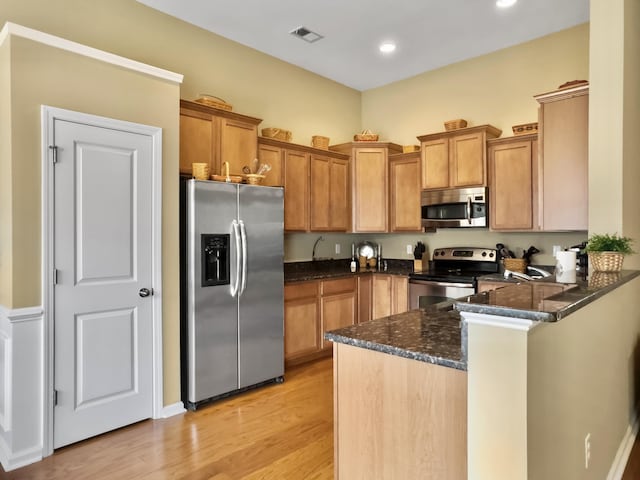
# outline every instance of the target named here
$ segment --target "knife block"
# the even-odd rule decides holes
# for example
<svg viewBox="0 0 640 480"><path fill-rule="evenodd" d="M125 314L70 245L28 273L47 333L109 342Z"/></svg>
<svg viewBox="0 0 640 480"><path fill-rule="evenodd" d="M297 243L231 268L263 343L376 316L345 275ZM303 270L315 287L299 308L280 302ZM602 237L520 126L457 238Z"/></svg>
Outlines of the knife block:
<svg viewBox="0 0 640 480"><path fill-rule="evenodd" d="M413 267L414 272L420 272L429 270L429 260L427 252L423 253L422 259L414 259L414 269Z"/></svg>

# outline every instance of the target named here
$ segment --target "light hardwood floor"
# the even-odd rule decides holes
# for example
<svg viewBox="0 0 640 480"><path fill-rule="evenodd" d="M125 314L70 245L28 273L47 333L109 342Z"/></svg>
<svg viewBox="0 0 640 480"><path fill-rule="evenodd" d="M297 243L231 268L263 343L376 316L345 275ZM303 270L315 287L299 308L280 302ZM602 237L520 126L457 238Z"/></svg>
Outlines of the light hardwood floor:
<svg viewBox="0 0 640 480"><path fill-rule="evenodd" d="M0 468L0 479L15 480L154 480L158 479L187 480L280 480L333 479L333 427L332 360L329 358L287 370L283 385L273 385L222 401L199 410L162 420L149 420L58 450L51 456L38 463L7 473ZM637 439L622 480L640 480L640 439Z"/></svg>
<svg viewBox="0 0 640 480"><path fill-rule="evenodd" d="M134 479L138 480L165 479L182 480L317 479L333 479L333 409L332 360L328 358L314 363L286 370L285 383L271 385L221 401L193 412L161 420L149 420L58 450L51 456L38 463L6 473L0 469L0 479L16 480Z"/></svg>

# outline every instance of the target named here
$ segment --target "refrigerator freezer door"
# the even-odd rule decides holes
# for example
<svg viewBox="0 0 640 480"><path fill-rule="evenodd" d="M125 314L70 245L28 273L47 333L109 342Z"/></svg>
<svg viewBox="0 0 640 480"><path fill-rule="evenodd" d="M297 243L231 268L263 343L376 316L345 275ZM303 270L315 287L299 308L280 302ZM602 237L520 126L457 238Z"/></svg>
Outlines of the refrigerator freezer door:
<svg viewBox="0 0 640 480"><path fill-rule="evenodd" d="M246 239L246 274L241 283L244 288L239 298L239 382L239 387L242 388L284 375L284 337L283 326L284 322L283 231L283 189L248 185L239 185L239 221L243 222Z"/></svg>
<svg viewBox="0 0 640 480"><path fill-rule="evenodd" d="M236 264L237 254L235 236L232 225L237 215L237 185L191 180L188 185L187 204L187 247L188 263L187 278L189 295L187 309L188 341L188 401L194 403L235 390L238 383L238 322L237 299L231 295L231 289L239 279ZM202 235L230 234L229 249L230 284L203 286L202 277Z"/></svg>

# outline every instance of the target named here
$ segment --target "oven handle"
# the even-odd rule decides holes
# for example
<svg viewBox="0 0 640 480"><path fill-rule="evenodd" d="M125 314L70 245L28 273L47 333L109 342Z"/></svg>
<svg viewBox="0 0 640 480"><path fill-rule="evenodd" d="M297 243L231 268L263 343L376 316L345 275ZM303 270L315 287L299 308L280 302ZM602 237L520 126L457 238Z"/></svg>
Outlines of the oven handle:
<svg viewBox="0 0 640 480"><path fill-rule="evenodd" d="M470 288L474 288L474 285L470 283L460 283L444 282L425 280L409 279L409 284L430 285L448 287Z"/></svg>

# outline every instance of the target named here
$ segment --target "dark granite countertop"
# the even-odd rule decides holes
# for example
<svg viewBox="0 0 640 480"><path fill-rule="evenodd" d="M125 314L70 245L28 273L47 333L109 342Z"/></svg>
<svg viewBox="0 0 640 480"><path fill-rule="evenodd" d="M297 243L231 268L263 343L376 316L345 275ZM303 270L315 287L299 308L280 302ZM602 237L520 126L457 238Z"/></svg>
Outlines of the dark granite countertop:
<svg viewBox="0 0 640 480"><path fill-rule="evenodd" d="M554 275L539 280L519 283L514 285L510 284L502 288L469 296L455 302L454 309L463 312L470 312L544 322L556 322L597 299L614 289L640 275L640 271L632 270L624 270L618 273L595 272L588 275L577 276L575 283L557 283Z"/></svg>
<svg viewBox="0 0 640 480"><path fill-rule="evenodd" d="M466 342L462 342L462 333L459 313L451 309L451 303L434 306L427 310L421 309L377 319L325 333L325 338L328 340L416 360L466 371L466 357L462 347Z"/></svg>
<svg viewBox="0 0 640 480"><path fill-rule="evenodd" d="M332 279L362 274L367 274L376 273L407 276L413 272L413 260L389 259L383 260L387 262L387 270L369 269L358 270L354 273L350 273L350 259L342 259L338 260L323 260L300 262L290 262L284 264L284 279L285 283L327 279Z"/></svg>

